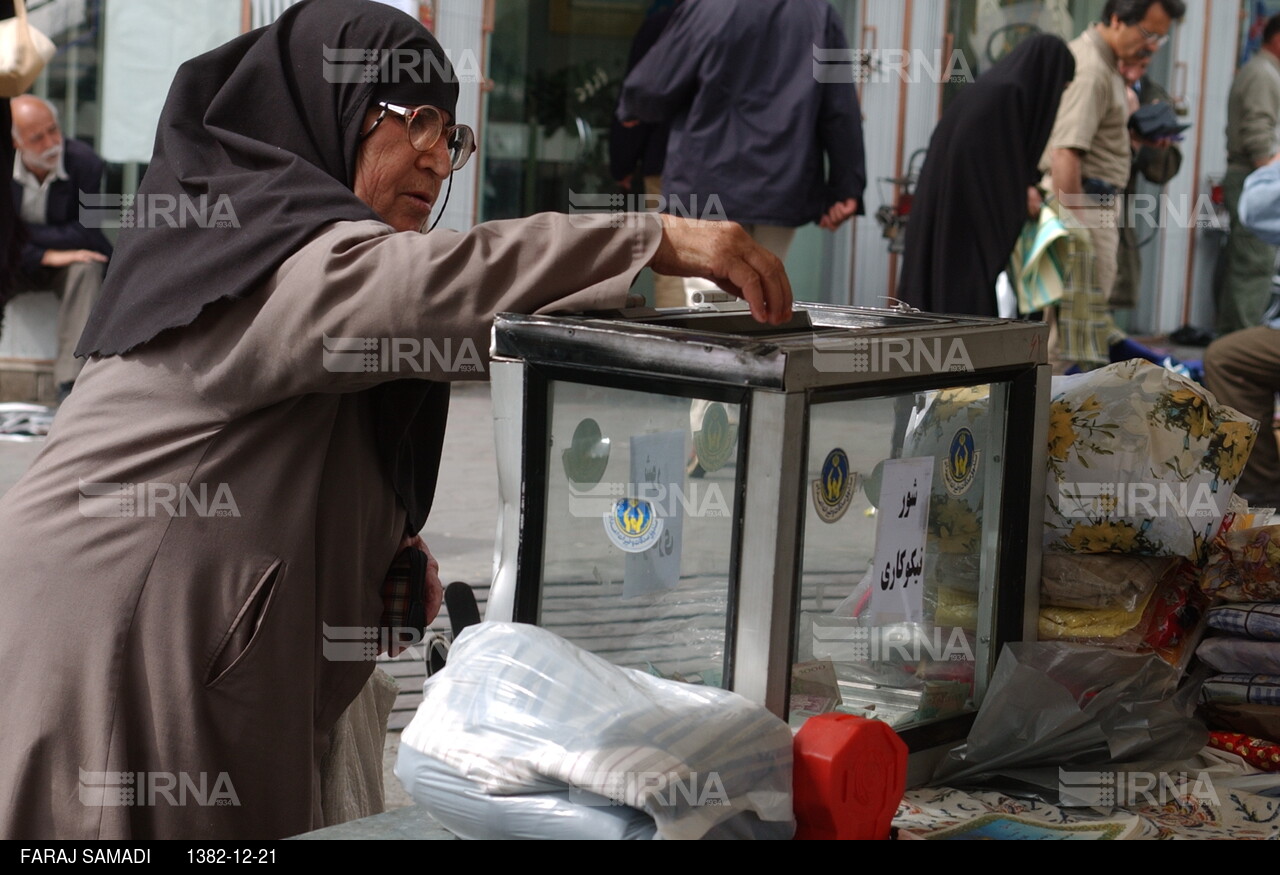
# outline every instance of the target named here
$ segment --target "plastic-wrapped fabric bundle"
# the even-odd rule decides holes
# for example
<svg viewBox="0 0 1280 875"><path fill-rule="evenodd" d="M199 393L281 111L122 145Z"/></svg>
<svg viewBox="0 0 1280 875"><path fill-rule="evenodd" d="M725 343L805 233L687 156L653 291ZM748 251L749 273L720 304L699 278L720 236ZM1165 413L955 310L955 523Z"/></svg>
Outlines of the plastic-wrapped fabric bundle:
<svg viewBox="0 0 1280 875"><path fill-rule="evenodd" d="M1239 673L1280 675L1280 643L1262 640L1252 640L1228 636L1220 636L1202 640L1196 650L1196 657L1218 673Z"/></svg>
<svg viewBox="0 0 1280 875"><path fill-rule="evenodd" d="M413 798L455 835L471 839L622 840L652 839L656 837L656 826L652 817L641 811L583 791L565 790L513 795L490 795L478 784L444 763L401 743L396 770Z"/></svg>
<svg viewBox="0 0 1280 875"><path fill-rule="evenodd" d="M730 837L789 838L795 830L792 812L792 735L785 722L733 692L666 680L611 664L542 628L512 623L486 623L466 629L452 647L447 668L425 681L423 702L402 736L396 773L411 795L450 831L467 838L726 838Z"/></svg>
<svg viewBox="0 0 1280 875"><path fill-rule="evenodd" d="M1233 529L1219 535L1204 567L1200 585L1203 590L1216 598L1237 602L1280 601L1280 526L1267 526Z"/></svg>
<svg viewBox="0 0 1280 875"><path fill-rule="evenodd" d="M1256 436L1257 423L1214 399L1207 390L1190 380L1142 360L1130 360L1084 374L1054 378L1049 435L1045 548L1072 553L1126 553L1201 559L1219 528Z"/></svg>
<svg viewBox="0 0 1280 875"><path fill-rule="evenodd" d="M1110 610L1133 611L1140 609L1175 560L1169 557L1156 557L1102 554L1081 555L1047 553L1043 558L1041 577L1041 605L1090 610Z"/></svg>
<svg viewBox="0 0 1280 875"><path fill-rule="evenodd" d="M983 513L982 503L984 491L979 475L985 473L983 457L991 452L990 396L986 385L943 389L918 395L906 429L902 454L904 458L932 456L936 459L931 487L926 548L929 557L925 564L925 580L930 586L946 586L972 593L978 591Z"/></svg>

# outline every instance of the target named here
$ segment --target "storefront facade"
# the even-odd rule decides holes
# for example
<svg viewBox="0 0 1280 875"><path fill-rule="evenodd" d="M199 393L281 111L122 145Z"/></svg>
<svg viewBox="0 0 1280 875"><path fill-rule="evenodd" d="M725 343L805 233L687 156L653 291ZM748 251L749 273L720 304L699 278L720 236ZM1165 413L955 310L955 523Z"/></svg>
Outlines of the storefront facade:
<svg viewBox="0 0 1280 875"><path fill-rule="evenodd" d="M459 118L478 129L481 154L457 175L442 227L467 228L476 222L572 208L580 196L619 193L608 171L608 129L632 36L654 0L387 0L433 27L463 80ZM833 234L808 225L797 236L787 263L799 298L874 306L893 300L900 263L875 216L882 207L896 207L909 186L900 182L918 168L934 125L950 97L1029 32L1048 31L1070 39L1098 18L1105 0L833 0L853 48L848 69L860 86L867 164L866 214ZM32 0L32 18L58 42L60 52L35 87L61 109L64 132L92 143L109 161L108 193L131 194L149 157L155 124L172 72L182 60L273 19L296 0ZM1256 4L1235 0L1189 2L1187 16L1154 60L1150 74L1170 91L1190 128L1182 142L1183 170L1163 189L1148 187L1141 216L1143 291L1127 322L1135 333L1166 332L1188 323L1204 326L1212 323L1212 277L1223 234L1214 226L1211 190L1225 169L1226 96L1246 31L1246 18Z"/></svg>

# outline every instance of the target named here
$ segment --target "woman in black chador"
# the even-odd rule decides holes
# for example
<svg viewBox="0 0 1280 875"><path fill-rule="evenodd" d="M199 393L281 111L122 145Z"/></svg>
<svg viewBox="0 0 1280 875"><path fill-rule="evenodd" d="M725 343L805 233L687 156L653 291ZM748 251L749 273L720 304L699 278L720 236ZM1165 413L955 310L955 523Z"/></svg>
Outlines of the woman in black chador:
<svg viewBox="0 0 1280 875"><path fill-rule="evenodd" d="M1028 190L1039 178L1038 164L1052 130L1061 95L1074 74L1075 60L1062 39L1041 33L1023 41L954 99L935 128L920 176L907 229L899 298L924 311L996 317L995 280L1005 266L1028 213Z"/></svg>

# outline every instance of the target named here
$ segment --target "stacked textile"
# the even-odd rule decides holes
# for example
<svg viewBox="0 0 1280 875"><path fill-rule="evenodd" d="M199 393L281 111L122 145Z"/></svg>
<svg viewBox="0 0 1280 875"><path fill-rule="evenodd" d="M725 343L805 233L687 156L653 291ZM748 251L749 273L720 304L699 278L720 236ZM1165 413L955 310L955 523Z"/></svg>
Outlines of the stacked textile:
<svg viewBox="0 0 1280 875"><path fill-rule="evenodd" d="M1197 588L1198 566L1228 515L1236 484L1255 439L1257 423L1220 403L1205 389L1190 380L1145 361L1132 360L1084 374L1054 379L1049 435L1045 533L1039 632L1041 639L1065 639L1155 653L1180 668L1187 664L1200 617L1209 600Z"/></svg>
<svg viewBox="0 0 1280 875"><path fill-rule="evenodd" d="M1236 754L1252 765L1267 771L1280 772L1280 601L1241 601L1216 605L1208 611L1208 623L1214 634L1202 641L1196 651L1197 658L1215 672L1205 680L1200 692L1201 714L1210 730L1210 745ZM1242 539L1250 543L1270 542L1272 532L1262 535L1263 530L1245 530L1259 535ZM1276 550L1274 559L1280 559L1280 550ZM1258 581L1256 564L1253 580Z"/></svg>

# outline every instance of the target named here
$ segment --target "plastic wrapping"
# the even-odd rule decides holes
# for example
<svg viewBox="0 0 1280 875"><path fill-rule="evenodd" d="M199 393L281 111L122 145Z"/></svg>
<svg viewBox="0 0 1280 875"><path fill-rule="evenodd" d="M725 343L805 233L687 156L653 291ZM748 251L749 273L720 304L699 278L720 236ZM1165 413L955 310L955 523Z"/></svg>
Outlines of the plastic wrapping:
<svg viewBox="0 0 1280 875"><path fill-rule="evenodd" d="M908 423L902 453L904 458L931 456L940 461L934 468L927 522L928 532L925 578L928 589L944 586L976 594L979 588L984 488L964 477L976 478L983 452L993 444L989 386L972 386L919 393ZM954 452L962 453L967 446L973 447L974 456L963 456L965 476L957 473L952 458Z"/></svg>
<svg viewBox="0 0 1280 875"><path fill-rule="evenodd" d="M564 790L503 796L486 793L478 784L439 760L402 744L399 749L396 771L413 798L423 805L448 829L456 835L472 839L613 840L653 839L657 828L652 818L644 812L583 791Z"/></svg>
<svg viewBox="0 0 1280 875"><path fill-rule="evenodd" d="M634 809L652 822L654 837L691 839L709 837L788 838L794 831L791 806L792 736L785 722L733 692L670 681L613 665L542 628L512 623L486 623L466 629L451 649L448 666L424 684L424 700L403 735L396 773L413 797L449 830L468 838L643 836L646 830L622 806Z"/></svg>
<svg viewBox="0 0 1280 875"><path fill-rule="evenodd" d="M1061 770L1157 770L1161 764L1178 763L1202 749L1208 737L1203 725L1189 716L1193 705L1187 694L1175 694L1180 672L1155 657L1060 642L1024 642L1006 645L966 743L950 751L937 768L932 783L961 787L987 787L1058 803L1061 793Z"/></svg>
<svg viewBox="0 0 1280 875"><path fill-rule="evenodd" d="M1254 528L1241 528L1221 533L1216 539L1200 580L1201 588L1214 597L1230 601L1280 601L1280 526L1263 526Z"/></svg>
<svg viewBox="0 0 1280 875"><path fill-rule="evenodd" d="M1170 558L1108 554L1079 555L1046 553L1043 557L1041 576L1041 604L1068 608L1134 611L1139 609L1174 560Z"/></svg>
<svg viewBox="0 0 1280 875"><path fill-rule="evenodd" d="M1054 378L1050 418L1045 519L1045 549L1075 553L1127 553L1200 559L1219 528L1256 436L1257 423L1218 402L1201 385L1148 362L1133 359L1084 374Z"/></svg>
<svg viewBox="0 0 1280 875"><path fill-rule="evenodd" d="M1202 640L1196 650L1196 658L1219 673L1260 673L1280 676L1280 644L1270 641L1258 641L1229 636L1219 636Z"/></svg>
<svg viewBox="0 0 1280 875"><path fill-rule="evenodd" d="M1051 606L1041 607L1038 623L1038 634L1041 639L1069 639L1084 642L1108 645L1137 628L1151 598L1149 591L1131 611L1122 608L1096 609L1066 608Z"/></svg>
<svg viewBox="0 0 1280 875"><path fill-rule="evenodd" d="M1064 608L1051 606L1041 607L1038 619L1039 637L1043 640L1062 640L1108 647L1139 653L1152 653L1180 671L1185 670L1206 627L1205 616L1208 600L1195 584L1199 571L1190 560L1174 560L1158 583L1133 610ZM1079 557L1081 558L1124 559L1118 556Z"/></svg>

